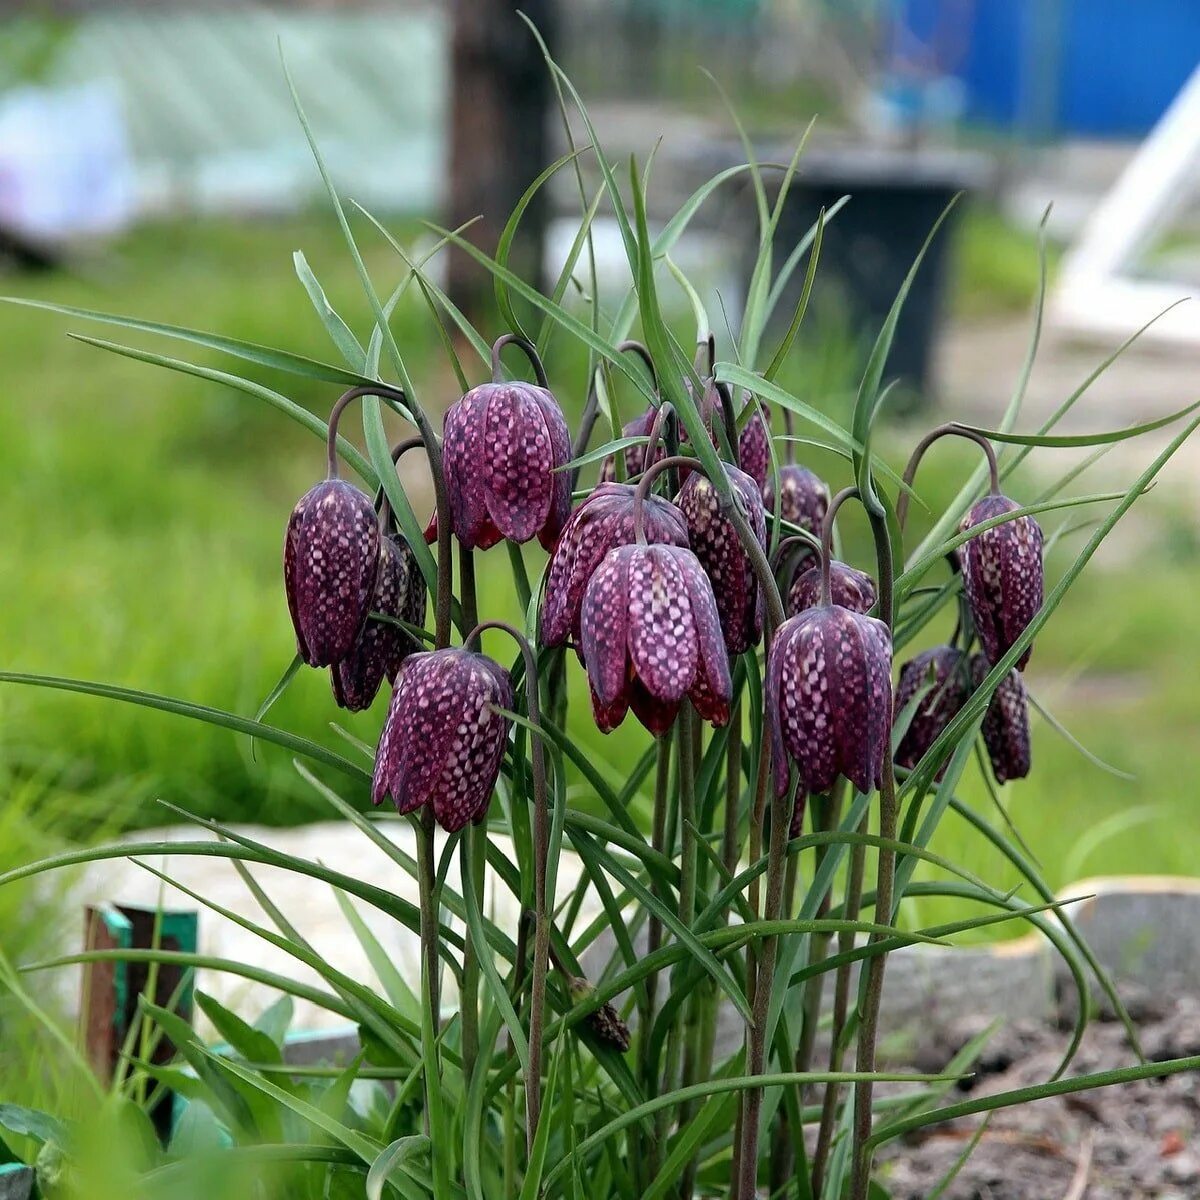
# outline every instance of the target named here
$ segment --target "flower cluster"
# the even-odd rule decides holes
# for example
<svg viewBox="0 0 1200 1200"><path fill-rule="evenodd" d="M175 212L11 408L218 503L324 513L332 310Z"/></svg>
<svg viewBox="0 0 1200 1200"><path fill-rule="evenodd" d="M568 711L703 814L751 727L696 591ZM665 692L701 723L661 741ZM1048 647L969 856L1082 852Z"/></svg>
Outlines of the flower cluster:
<svg viewBox="0 0 1200 1200"><path fill-rule="evenodd" d="M653 407L624 429L647 439L624 450L629 483L617 483L612 456L602 465L600 482L571 511L572 464L569 428L535 351L525 340L506 334L493 349L493 380L470 390L445 412L441 459L450 532L466 552L537 539L551 552L540 597L539 640L544 649L573 646L586 671L596 726L607 734L631 712L656 737L670 733L685 702L715 727L730 720L734 661L766 642L763 702L775 797L795 795L792 826L798 832L808 796L831 792L841 778L865 794L881 786L896 733L895 765L914 770L1038 613L1042 600L1041 530L998 490L993 454L993 491L971 507L960 525L964 615L952 644L925 650L902 666L893 700L891 613L879 613L880 581L831 555L832 520L851 489L831 501L828 485L805 467L789 462L771 474L769 414L755 402L739 432L730 391L709 377L697 408L710 433L719 414L737 463L724 462L716 479L693 456L669 455L658 444L670 407ZM284 577L301 659L331 669L335 698L344 708L367 708L386 678L395 684L375 762L373 799L391 797L400 813L425 808L449 831L483 818L502 765L515 693L508 671L480 652L446 645L419 653L426 591L411 548L365 494L336 477L336 420L352 389L330 417L330 476L300 500L288 525ZM999 783L1029 773L1028 713L1021 671L1030 657L1028 644L988 699L981 731ZM533 362L537 384L503 380L498 353L509 343L520 345ZM774 522L789 545L774 578L767 558Z"/></svg>

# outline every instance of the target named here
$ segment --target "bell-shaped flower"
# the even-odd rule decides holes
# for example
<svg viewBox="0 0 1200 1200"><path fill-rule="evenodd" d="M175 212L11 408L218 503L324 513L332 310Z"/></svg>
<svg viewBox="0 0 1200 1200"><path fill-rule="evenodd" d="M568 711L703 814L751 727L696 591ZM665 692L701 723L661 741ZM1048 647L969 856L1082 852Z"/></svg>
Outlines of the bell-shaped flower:
<svg viewBox="0 0 1200 1200"><path fill-rule="evenodd" d="M384 679L393 682L405 657L422 649L417 636L394 622L399 621L418 627L423 624L426 605L426 586L412 551L407 542L395 531L382 537L379 571L370 608L372 613L394 619L390 621L371 615L354 649L331 668L331 681L336 704L351 711L361 711L371 706Z"/></svg>
<svg viewBox="0 0 1200 1200"><path fill-rule="evenodd" d="M581 616L581 649L591 688L595 720L604 733L619 726L630 707L641 722L656 736L666 732L673 724L684 697L690 698L700 716L720 726L728 721L732 694L731 677L712 587L696 556L684 547L661 545L627 545L611 551L594 573L585 591Z"/></svg>
<svg viewBox="0 0 1200 1200"><path fill-rule="evenodd" d="M840 774L848 778L859 791L868 792L879 785L891 724L891 637L886 624L833 603L811 608L785 622L775 634L768 654L765 703L770 734L776 796L783 797L791 785L791 763L795 763L799 776L797 807L806 795L828 793Z"/></svg>
<svg viewBox="0 0 1200 1200"><path fill-rule="evenodd" d="M959 711L970 695L971 681L966 656L954 647L943 645L924 652L902 666L896 691L894 708L896 720L924 687L929 689L915 710L897 748L895 762L907 768L915 767L936 739ZM948 763L944 761L936 778L941 779Z"/></svg>
<svg viewBox="0 0 1200 1200"><path fill-rule="evenodd" d="M549 563L543 595L540 636L544 646L560 646L572 638L578 646L581 637L580 615L585 589L593 574L611 549L635 542L634 515L634 486L603 482L571 513ZM646 539L650 544L663 543L684 547L688 546L688 530L680 511L666 500L648 495L642 504Z"/></svg>
<svg viewBox="0 0 1200 1200"><path fill-rule="evenodd" d="M452 405L444 418L443 461L454 534L466 549L487 549L504 539L523 544L536 536L546 550L552 549L570 512L570 473L561 469L571 461L569 430L559 405L549 389L524 382L491 382L477 386ZM436 515L425 535L431 541L437 537Z"/></svg>
<svg viewBox="0 0 1200 1200"><path fill-rule="evenodd" d="M378 517L370 497L342 479L328 478L308 491L292 512L285 535L284 560L285 590L301 659L311 667L331 666L351 653L358 641L369 614L379 566L381 537Z"/></svg>
<svg viewBox="0 0 1200 1200"><path fill-rule="evenodd" d="M830 579L831 599L833 603L857 613L865 614L875 605L877 598L876 586L872 578L867 574L837 560L830 563ZM786 607L789 616L795 616L819 604L821 592L821 571L819 566L812 566L797 576L788 594Z"/></svg>
<svg viewBox="0 0 1200 1200"><path fill-rule="evenodd" d="M508 672L487 656L456 647L408 656L400 669L376 755L371 799L377 804L390 795L399 813L409 813L428 803L438 824L448 832L457 831L471 821L482 821L497 780L511 721L497 710L513 708L513 689Z"/></svg>
<svg viewBox="0 0 1200 1200"><path fill-rule="evenodd" d="M1014 669L995 689L984 717L982 733L996 782L1000 784L1027 777L1031 769L1031 743L1027 695L1021 675ZM974 655L971 664L975 686L979 686L991 668L984 655Z"/></svg>
<svg viewBox="0 0 1200 1200"><path fill-rule="evenodd" d="M960 548L964 591L984 654L993 665L1011 648L1042 606L1044 589L1043 536L1039 525L1031 516L1022 516L977 533ZM964 532L986 520L1009 513L1020 507L1014 500L993 493L976 502L961 522L960 529ZM1023 670L1031 655L1030 645L1016 663L1017 670Z"/></svg>
<svg viewBox="0 0 1200 1200"><path fill-rule="evenodd" d="M762 635L764 601L756 575L732 521L723 513L723 501L715 486L700 472L693 470L683 484L676 503L686 522L690 545L712 585L726 647L730 654L741 654L757 644ZM725 473L760 545L766 546L766 529L760 487L746 472L725 464Z"/></svg>

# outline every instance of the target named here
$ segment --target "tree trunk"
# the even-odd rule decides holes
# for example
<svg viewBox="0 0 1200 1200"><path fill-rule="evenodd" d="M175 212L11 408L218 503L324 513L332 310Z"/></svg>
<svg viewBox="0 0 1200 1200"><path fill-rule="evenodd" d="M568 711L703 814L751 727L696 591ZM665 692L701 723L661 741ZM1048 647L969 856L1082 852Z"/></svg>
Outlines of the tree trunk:
<svg viewBox="0 0 1200 1200"><path fill-rule="evenodd" d="M535 23L553 52L556 0L453 0L451 148L447 207L450 228L481 216L465 235L488 254L494 254L504 225L526 188L548 163L547 118L552 89L548 70L535 39L516 13L521 10ZM537 195L524 214L510 256L510 267L536 286L541 283L541 259L548 209L544 190ZM452 250L449 260L448 295L472 320L488 310L492 288L491 276L460 250Z"/></svg>

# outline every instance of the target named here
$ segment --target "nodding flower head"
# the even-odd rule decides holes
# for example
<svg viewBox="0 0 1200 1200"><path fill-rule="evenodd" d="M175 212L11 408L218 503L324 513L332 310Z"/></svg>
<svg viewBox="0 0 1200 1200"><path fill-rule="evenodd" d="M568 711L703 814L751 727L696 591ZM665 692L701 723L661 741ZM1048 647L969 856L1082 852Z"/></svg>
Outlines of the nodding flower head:
<svg viewBox="0 0 1200 1200"><path fill-rule="evenodd" d="M749 417L739 436L739 467L753 479L761 492L770 474L770 410L764 405L759 405L757 411ZM754 399L748 397L746 403L755 404Z"/></svg>
<svg viewBox="0 0 1200 1200"><path fill-rule="evenodd" d="M833 603L809 609L785 622L775 634L768 656L765 701L770 732L776 796L785 796L791 784L791 762L795 763L799 774L798 809L806 795L828 793L839 775L845 775L859 791L868 792L879 785L891 721L891 637L886 624Z"/></svg>
<svg viewBox="0 0 1200 1200"><path fill-rule="evenodd" d="M984 717L982 732L996 782L1000 784L1027 777L1031 769L1031 743L1027 695L1021 675L1013 669L995 689ZM977 688L990 671L989 662L981 655L973 655L971 663L974 684Z"/></svg>
<svg viewBox="0 0 1200 1200"><path fill-rule="evenodd" d="M402 663L376 755L372 794L375 805L390 795L399 813L408 813L428 804L438 824L450 833L483 819L500 769L511 721L496 710L513 708L513 690L508 672L487 656L456 647L412 655Z"/></svg>
<svg viewBox="0 0 1200 1200"><path fill-rule="evenodd" d="M894 756L896 763L907 768L915 767L920 760L967 700L972 689L969 664L965 655L954 647L943 645L922 653L902 666L897 687L894 708L896 719L925 686L929 690L914 712ZM949 761L943 763L937 775L939 782Z"/></svg>
<svg viewBox="0 0 1200 1200"><path fill-rule="evenodd" d="M798 526L815 536L820 535L830 501L830 489L815 473L798 464L784 464L779 467L779 511L782 519ZM767 513L773 513L775 506L775 491L774 480L768 476L763 485L764 505Z"/></svg>
<svg viewBox="0 0 1200 1200"><path fill-rule="evenodd" d="M634 486L603 482L574 511L567 522L549 564L543 598L540 635L544 646L558 646L572 638L578 646L581 637L580 614L585 589L593 574L610 550L634 542ZM642 506L647 542L670 544L683 547L688 546L688 529L678 509L666 500L647 495Z"/></svg>
<svg viewBox="0 0 1200 1200"><path fill-rule="evenodd" d="M380 525L371 498L354 486L336 478L329 478L312 488L295 506L287 527L284 551L285 589L301 659L313 667L333 665L350 654L359 640L370 610L380 559Z"/></svg>
<svg viewBox="0 0 1200 1200"><path fill-rule="evenodd" d="M422 648L415 635L395 623L372 616L368 620L351 654L332 665L331 679L335 701L340 706L355 712L371 707L384 678L393 682L404 659ZM418 627L423 624L426 604L426 586L411 548L399 534L393 531L382 536L379 569L370 611Z"/></svg>
<svg viewBox="0 0 1200 1200"><path fill-rule="evenodd" d="M691 548L711 581L726 647L730 654L741 654L757 644L762 635L764 602L754 570L733 524L724 513L722 498L710 480L699 472L693 470L683 484L676 503L687 525ZM766 527L759 485L745 472L725 464L725 473L760 545L766 545Z"/></svg>
<svg viewBox="0 0 1200 1200"><path fill-rule="evenodd" d="M454 534L466 549L486 549L505 539L522 544L536 536L546 550L552 549L570 511L570 473L562 469L571 459L570 433L560 407L545 383L545 374L535 352L519 339L506 335L493 346L494 380L474 388L449 408L444 419L443 460ZM500 381L499 350L510 341L523 346L533 362L540 384ZM426 533L430 541L436 537L436 519Z"/></svg>
<svg viewBox="0 0 1200 1200"><path fill-rule="evenodd" d="M594 573L585 590L581 616L581 649L592 693L594 715L599 728L607 733L621 724L630 706L640 721L656 736L666 732L673 724L682 700L688 696L702 717L720 726L728 721L733 689L712 586L694 553L683 547L660 545L627 545L611 551Z"/></svg>
<svg viewBox="0 0 1200 1200"><path fill-rule="evenodd" d="M835 560L830 563L830 586L832 603L865 615L877 602L877 593L874 581L870 576L848 565ZM796 616L805 610L817 606L820 602L821 590L821 571L819 565L809 568L798 576L794 582L787 598L787 611L789 616Z"/></svg>
<svg viewBox="0 0 1200 1200"><path fill-rule="evenodd" d="M1031 516L1022 516L977 533L960 548L964 590L984 654L993 665L1011 648L1042 606L1044 586L1043 535L1039 525ZM976 503L963 519L959 528L964 532L991 518L1007 514L1020 507L1014 500L992 493ZM1017 670L1023 670L1032 652L1030 645L1016 663Z"/></svg>

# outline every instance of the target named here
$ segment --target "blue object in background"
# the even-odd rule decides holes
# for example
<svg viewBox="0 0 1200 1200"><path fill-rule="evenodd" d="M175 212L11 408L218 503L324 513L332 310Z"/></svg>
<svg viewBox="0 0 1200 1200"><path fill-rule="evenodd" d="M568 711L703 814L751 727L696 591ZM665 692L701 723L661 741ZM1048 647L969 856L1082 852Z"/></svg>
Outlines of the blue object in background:
<svg viewBox="0 0 1200 1200"><path fill-rule="evenodd" d="M905 43L915 41L932 50L927 66L962 79L966 89L965 119L1041 137L1064 134L1100 137L1140 136L1153 126L1200 61L1200 0L896 0L898 57L906 57Z"/></svg>

